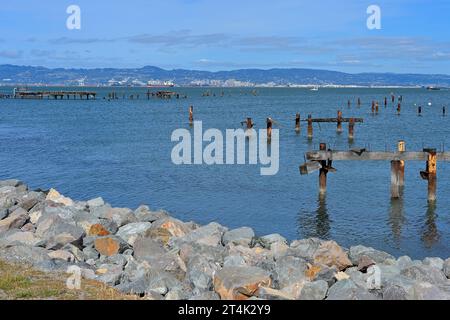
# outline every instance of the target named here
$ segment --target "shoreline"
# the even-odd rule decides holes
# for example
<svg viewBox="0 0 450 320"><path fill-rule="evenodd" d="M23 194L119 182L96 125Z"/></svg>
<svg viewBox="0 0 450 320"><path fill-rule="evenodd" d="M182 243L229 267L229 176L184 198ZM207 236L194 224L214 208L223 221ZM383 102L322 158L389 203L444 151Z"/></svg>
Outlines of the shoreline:
<svg viewBox="0 0 450 320"><path fill-rule="evenodd" d="M407 256L397 257L376 249L355 244L349 248L343 248L333 241L327 241L314 238L289 241L277 233L258 237L251 228L243 227L231 230L215 222L202 226L192 222L184 222L172 217L165 210L154 211L143 205L134 210L126 208L114 208L99 198L83 201L75 201L60 194L55 189L32 191L20 180L0 180L0 259L14 263L26 263L39 270L48 272L67 271L69 267L76 266L83 278L100 281L126 294L134 294L155 300L220 299L244 300L248 299L319 300L357 299L362 300L395 300L399 299L418 300L441 299L450 300L450 258L429 257L422 260L413 260Z"/></svg>

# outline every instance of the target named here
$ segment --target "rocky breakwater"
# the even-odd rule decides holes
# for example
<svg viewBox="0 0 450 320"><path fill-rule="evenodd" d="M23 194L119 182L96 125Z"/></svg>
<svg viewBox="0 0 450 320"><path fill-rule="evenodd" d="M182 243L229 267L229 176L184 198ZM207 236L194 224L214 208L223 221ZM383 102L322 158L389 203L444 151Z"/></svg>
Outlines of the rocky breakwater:
<svg viewBox="0 0 450 320"><path fill-rule="evenodd" d="M202 226L192 222L183 222L162 211L152 211L146 206L141 206L133 211L126 208L113 208L100 198L84 201L75 201L60 194L55 189L30 191L25 184L17 180L0 181L0 259L15 263L25 263L35 268L46 271L66 271L71 266L78 265L82 277L101 281L123 292L153 299L295 299L303 300L342 299L450 299L450 259L432 258L413 260L406 256L395 258L389 254L375 249L358 245L346 249L341 247L335 242L312 238L287 242L279 233L259 237L255 235L252 229L245 227L231 230L215 222Z"/></svg>

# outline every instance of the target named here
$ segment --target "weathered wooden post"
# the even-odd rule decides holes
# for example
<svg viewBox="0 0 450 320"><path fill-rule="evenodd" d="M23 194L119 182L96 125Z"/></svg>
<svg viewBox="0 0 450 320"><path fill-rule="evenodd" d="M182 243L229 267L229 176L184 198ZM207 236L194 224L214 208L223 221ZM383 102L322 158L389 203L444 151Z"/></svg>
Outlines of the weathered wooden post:
<svg viewBox="0 0 450 320"><path fill-rule="evenodd" d="M422 107L420 105L418 108L418 116L421 116L422 111Z"/></svg>
<svg viewBox="0 0 450 320"><path fill-rule="evenodd" d="M351 108L351 102L349 99L348 101L347 105L348 103L348 108Z"/></svg>
<svg viewBox="0 0 450 320"><path fill-rule="evenodd" d="M313 135L312 117L312 116L310 113L308 116L307 123L308 121L307 134L309 139L312 139Z"/></svg>
<svg viewBox="0 0 450 320"><path fill-rule="evenodd" d="M387 107L387 97L385 97L384 100L384 106Z"/></svg>
<svg viewBox="0 0 450 320"><path fill-rule="evenodd" d="M443 116L447 115L446 114L446 108L447 107L443 106L442 111Z"/></svg>
<svg viewBox="0 0 450 320"><path fill-rule="evenodd" d="M428 201L433 203L436 199L436 183L437 177L436 173L437 169L437 158L436 149L423 149L423 152L427 152L428 156L426 164L426 171L421 171L420 174L422 178L423 179L428 181Z"/></svg>
<svg viewBox="0 0 450 320"><path fill-rule="evenodd" d="M272 130L272 122L273 122L271 118L267 118L266 120L267 124L267 141L269 144L271 140Z"/></svg>
<svg viewBox="0 0 450 320"><path fill-rule="evenodd" d="M395 95L393 94L391 94L391 100L393 104L395 101Z"/></svg>
<svg viewBox="0 0 450 320"><path fill-rule="evenodd" d="M361 101L359 97L358 98L358 103L357 101L358 107L361 106Z"/></svg>
<svg viewBox="0 0 450 320"><path fill-rule="evenodd" d="M349 140L353 140L354 138L354 126L355 122L354 118L350 118L349 121L349 125L348 130L349 128L348 134L348 138Z"/></svg>
<svg viewBox="0 0 450 320"><path fill-rule="evenodd" d="M189 108L189 123L191 127L193 124L194 119L193 116L193 107L192 104Z"/></svg>
<svg viewBox="0 0 450 320"><path fill-rule="evenodd" d="M326 193L327 181L327 175L328 171L327 162L326 160L320 160L321 168L319 171L319 192L320 194L324 194ZM326 144L324 143L320 143L320 145L319 149L322 151L326 151Z"/></svg>
<svg viewBox="0 0 450 320"><path fill-rule="evenodd" d="M391 163L391 198L400 198L400 190L399 175L400 165L400 161L396 160L392 160Z"/></svg>
<svg viewBox="0 0 450 320"><path fill-rule="evenodd" d="M337 112L337 132L340 133L343 131L342 128L342 113L339 109Z"/></svg>
<svg viewBox="0 0 450 320"><path fill-rule="evenodd" d="M400 115L401 109L401 103L398 103L397 110L397 115Z"/></svg>
<svg viewBox="0 0 450 320"><path fill-rule="evenodd" d="M401 187L404 186L404 179L405 165L405 161L401 160L399 162L399 184ZM405 142L406 141L400 140L398 143L398 151L400 152L404 152L406 151Z"/></svg>
<svg viewBox="0 0 450 320"><path fill-rule="evenodd" d="M300 113L298 113L296 114L295 125L295 130L298 134L300 131Z"/></svg>
<svg viewBox="0 0 450 320"><path fill-rule="evenodd" d="M372 105L371 108L372 114L374 114L375 108L375 103L376 102L372 101Z"/></svg>
<svg viewBox="0 0 450 320"><path fill-rule="evenodd" d="M375 104L375 111L377 115L379 111L379 105L378 100Z"/></svg>

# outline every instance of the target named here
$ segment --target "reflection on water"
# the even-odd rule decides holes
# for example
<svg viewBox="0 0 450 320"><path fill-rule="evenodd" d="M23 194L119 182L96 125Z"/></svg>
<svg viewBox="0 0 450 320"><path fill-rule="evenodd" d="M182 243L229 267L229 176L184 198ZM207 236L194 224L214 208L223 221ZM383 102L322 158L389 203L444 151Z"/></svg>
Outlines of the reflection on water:
<svg viewBox="0 0 450 320"><path fill-rule="evenodd" d="M425 219L425 224L423 228L422 236L421 238L427 248L430 248L439 241L440 235L436 223L436 217L437 219L436 210L436 203L432 202L428 204Z"/></svg>
<svg viewBox="0 0 450 320"><path fill-rule="evenodd" d="M390 226L395 244L397 248L400 247L402 228L406 221L404 210L404 203L402 195L404 190L401 188L400 193L400 198L395 199L391 198L390 207L389 218L388 222Z"/></svg>
<svg viewBox="0 0 450 320"><path fill-rule="evenodd" d="M317 210L314 212L300 212L298 219L298 232L301 236L305 238L316 237L323 239L330 239L330 228L331 230L330 221L326 201L326 194L319 194L317 202Z"/></svg>

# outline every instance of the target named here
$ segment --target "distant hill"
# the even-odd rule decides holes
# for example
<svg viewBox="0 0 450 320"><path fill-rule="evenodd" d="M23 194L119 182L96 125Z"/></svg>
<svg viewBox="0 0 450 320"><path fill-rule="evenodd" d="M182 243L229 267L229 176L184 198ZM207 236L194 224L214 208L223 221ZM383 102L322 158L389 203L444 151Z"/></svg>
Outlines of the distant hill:
<svg viewBox="0 0 450 320"><path fill-rule="evenodd" d="M179 85L217 85L231 79L256 85L266 84L279 85L304 85L308 84L327 85L395 86L433 86L450 87L450 75L436 74L405 74L383 73L362 73L354 74L324 70L292 68L281 69L281 68L265 70L259 69L244 69L214 72L182 69L167 70L152 66L147 66L140 68L121 69L115 68L73 69L55 68L9 65L0 65L0 84L55 84L74 85L83 80L85 84L98 85L105 85L116 81L122 84L142 84L150 80L170 80Z"/></svg>

